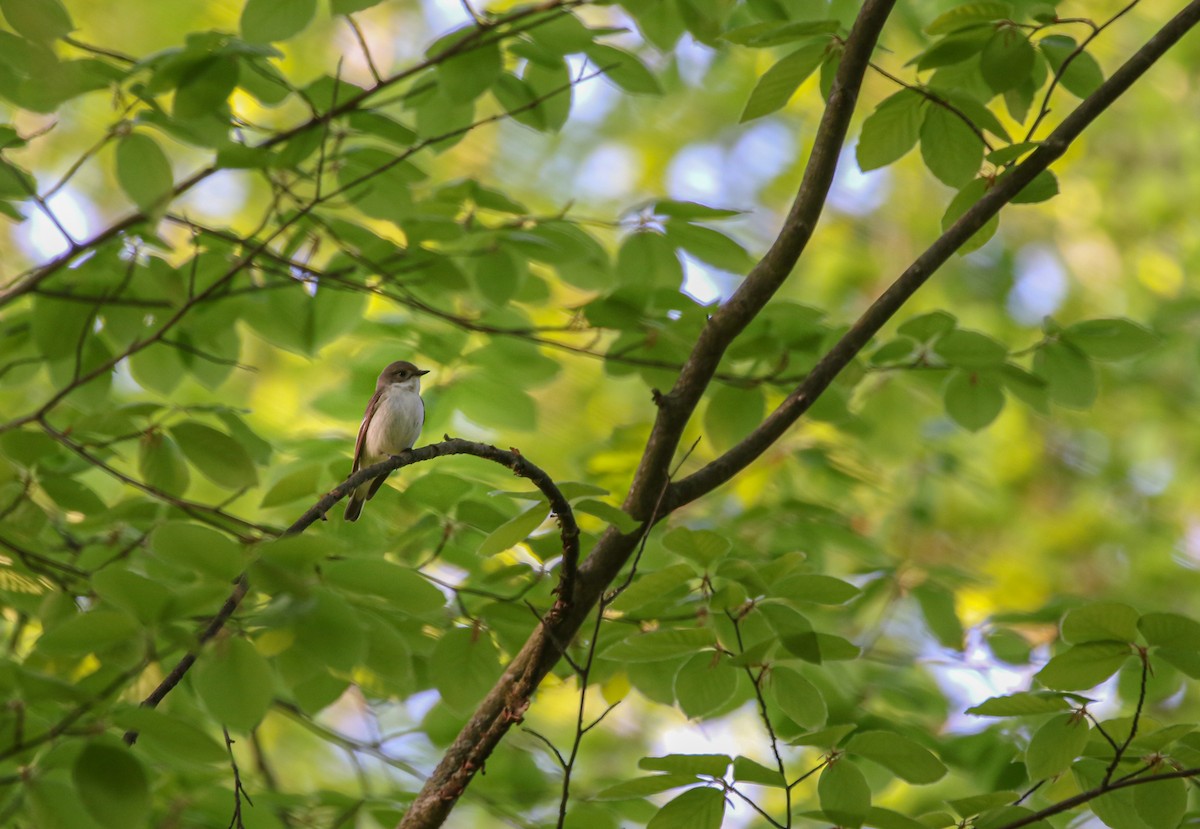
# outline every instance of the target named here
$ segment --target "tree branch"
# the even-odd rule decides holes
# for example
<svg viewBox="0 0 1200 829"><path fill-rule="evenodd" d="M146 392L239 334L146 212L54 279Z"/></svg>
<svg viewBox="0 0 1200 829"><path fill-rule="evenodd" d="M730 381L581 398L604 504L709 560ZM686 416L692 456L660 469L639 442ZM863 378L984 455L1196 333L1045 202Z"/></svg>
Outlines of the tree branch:
<svg viewBox="0 0 1200 829"><path fill-rule="evenodd" d="M1066 118L1037 149L992 187L900 275L810 372L804 381L746 438L701 469L671 485L671 509L693 501L726 482L756 459L804 414L846 366L952 254L1051 163L1061 157L1076 138L1200 20L1200 0L1194 0L1166 24Z"/></svg>
<svg viewBox="0 0 1200 829"><path fill-rule="evenodd" d="M868 60L895 0L866 0L851 31L797 198L776 242L729 301L709 320L671 393L659 396L660 411L624 507L644 523L628 534L610 526L580 569L578 587L563 614L548 617L534 632L452 743L400 822L400 829L440 826L468 784L512 725L519 722L538 683L561 658L562 652L650 528L670 511L654 509L669 480L672 458L685 425L730 341L745 327L787 277L814 228L830 185Z"/></svg>
<svg viewBox="0 0 1200 829"><path fill-rule="evenodd" d="M787 278L812 235L831 186L862 82L881 30L896 0L866 0L846 41L842 57L797 195L776 240L731 297L713 314L699 336L672 390L656 397L659 412L625 504L626 511L640 520L646 520L663 484L683 431L702 395L715 374L726 348L762 309Z"/></svg>

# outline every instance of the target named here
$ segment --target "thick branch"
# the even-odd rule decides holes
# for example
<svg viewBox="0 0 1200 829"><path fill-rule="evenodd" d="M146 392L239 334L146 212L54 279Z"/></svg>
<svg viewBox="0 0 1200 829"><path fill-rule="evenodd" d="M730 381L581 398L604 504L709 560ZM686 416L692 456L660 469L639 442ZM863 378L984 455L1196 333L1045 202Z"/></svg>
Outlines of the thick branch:
<svg viewBox="0 0 1200 829"><path fill-rule="evenodd" d="M1193 0L1158 32L1057 127L1034 152L1006 176L1001 177L993 187L904 271L898 279L883 293L809 373L803 382L745 439L706 466L670 486L668 504L673 509L701 497L732 478L770 447L818 398L842 370L950 256L1030 182L1066 151L1076 138L1200 20L1200 0Z"/></svg>
<svg viewBox="0 0 1200 829"><path fill-rule="evenodd" d="M823 208L834 175L862 83L881 30L896 0L866 0L848 37L797 196L774 243L734 293L708 321L671 391L655 398L660 409L624 508L637 519L647 520L665 483L667 472L685 426L718 367L726 348L761 310L788 277L812 235Z"/></svg>
<svg viewBox="0 0 1200 829"><path fill-rule="evenodd" d="M671 393L659 397L659 413L625 506L643 525L628 535L610 527L580 569L578 587L564 613L544 620L510 664L445 754L399 824L402 829L440 826L471 780L514 722L519 722L539 682L557 662L595 604L637 548L639 541L667 511L658 507L669 479L670 463L686 422L712 377L728 344L756 315L785 280L812 233L827 195L868 61L894 0L866 0L850 33L800 190L776 242L731 298L708 322Z"/></svg>

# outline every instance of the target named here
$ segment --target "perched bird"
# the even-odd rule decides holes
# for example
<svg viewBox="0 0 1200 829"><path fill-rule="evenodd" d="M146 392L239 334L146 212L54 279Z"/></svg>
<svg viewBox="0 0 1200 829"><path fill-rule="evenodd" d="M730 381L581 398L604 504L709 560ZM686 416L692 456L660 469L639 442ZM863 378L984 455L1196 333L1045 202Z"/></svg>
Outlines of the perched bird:
<svg viewBox="0 0 1200 829"><path fill-rule="evenodd" d="M412 447L420 434L424 418L424 406L420 394L420 377L428 373L407 361L396 361L387 366L379 376L375 391L368 404L357 437L351 474ZM387 473L361 484L348 498L344 520L356 521L365 502L374 496L387 477Z"/></svg>

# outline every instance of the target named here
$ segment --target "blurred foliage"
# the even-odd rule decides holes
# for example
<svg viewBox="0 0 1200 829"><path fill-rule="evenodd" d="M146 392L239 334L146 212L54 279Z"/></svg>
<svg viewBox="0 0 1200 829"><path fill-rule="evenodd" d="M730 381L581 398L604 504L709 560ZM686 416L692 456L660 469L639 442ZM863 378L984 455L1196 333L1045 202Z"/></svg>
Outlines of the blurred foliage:
<svg viewBox="0 0 1200 829"><path fill-rule="evenodd" d="M398 358L427 367L425 443L449 434L515 447L554 477L576 510L586 553L606 527L637 528L620 507L654 417L653 391L668 389L715 304L728 296L773 239L797 185L858 3L769 0L648 0L475 8L448 0L246 0L233 3L0 0L0 207L5 253L0 280L0 823L23 827L390 826L553 600L561 547L541 494L475 457L448 457L394 474L356 525L335 518L282 541L278 533L348 473L355 429L380 368ZM950 262L789 433L732 483L652 531L624 589L576 642L454 812L451 825L719 827L772 821L882 827L1006 826L1092 786L1199 766L1200 624L1192 620L1200 566L1197 293L1186 275L1200 264L1194 204L1200 158L1196 38L1178 47ZM681 475L717 457L750 432L899 272L1176 11L1166 2L976 2L902 1L886 26L818 232L789 283L734 343L685 436ZM1115 790L1089 807L1113 829L1157 829L1197 820L1188 782L1177 777ZM138 707L194 643L243 572L251 591L158 707ZM1065 827L1080 808L1035 824Z"/></svg>

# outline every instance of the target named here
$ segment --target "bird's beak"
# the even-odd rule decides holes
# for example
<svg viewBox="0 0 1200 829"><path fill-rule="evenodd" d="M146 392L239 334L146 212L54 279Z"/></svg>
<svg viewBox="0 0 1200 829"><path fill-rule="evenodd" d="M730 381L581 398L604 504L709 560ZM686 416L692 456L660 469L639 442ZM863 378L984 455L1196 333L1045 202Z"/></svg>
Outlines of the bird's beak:
<svg viewBox="0 0 1200 829"><path fill-rule="evenodd" d="M419 370L414 373L418 376L422 376L427 374L430 373L430 370Z"/></svg>

